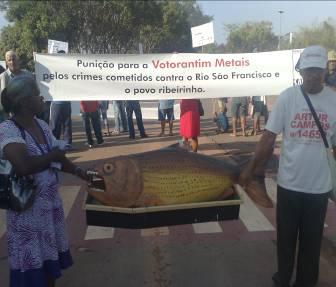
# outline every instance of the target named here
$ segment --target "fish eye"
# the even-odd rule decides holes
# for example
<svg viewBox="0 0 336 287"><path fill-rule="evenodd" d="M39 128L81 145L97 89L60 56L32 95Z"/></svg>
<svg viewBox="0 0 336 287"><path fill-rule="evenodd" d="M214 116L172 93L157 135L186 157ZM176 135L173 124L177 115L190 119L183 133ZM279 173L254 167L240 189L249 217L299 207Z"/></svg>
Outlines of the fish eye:
<svg viewBox="0 0 336 287"><path fill-rule="evenodd" d="M112 173L114 170L114 164L110 163L106 163L105 165L104 163L103 169L105 173Z"/></svg>

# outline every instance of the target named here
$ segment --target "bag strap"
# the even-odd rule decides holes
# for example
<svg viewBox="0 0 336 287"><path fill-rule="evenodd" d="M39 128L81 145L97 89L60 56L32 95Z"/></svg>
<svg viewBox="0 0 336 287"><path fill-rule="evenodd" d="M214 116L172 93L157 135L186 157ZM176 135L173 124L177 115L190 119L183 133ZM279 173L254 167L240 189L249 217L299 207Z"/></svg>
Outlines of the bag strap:
<svg viewBox="0 0 336 287"><path fill-rule="evenodd" d="M316 124L318 128L324 143L325 147L328 148L329 148L329 145L327 140L326 135L323 129L318 117L314 108L309 97L308 96L305 92L302 85L301 84L300 88L303 95L309 107L314 119Z"/></svg>

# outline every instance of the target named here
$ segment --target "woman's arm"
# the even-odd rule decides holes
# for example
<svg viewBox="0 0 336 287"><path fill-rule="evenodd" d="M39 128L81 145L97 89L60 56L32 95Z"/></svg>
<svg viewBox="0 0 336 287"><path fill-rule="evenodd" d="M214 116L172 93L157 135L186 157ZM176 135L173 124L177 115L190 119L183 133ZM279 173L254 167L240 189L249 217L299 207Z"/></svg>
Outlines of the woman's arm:
<svg viewBox="0 0 336 287"><path fill-rule="evenodd" d="M5 146L3 150L4 156L12 165L19 176L22 176L36 173L44 170L49 168L51 162L61 162L65 157L65 152L60 150L57 148L53 148L49 153L42 155L37 156L33 156L29 155L26 145L21 143L10 143Z"/></svg>
<svg viewBox="0 0 336 287"><path fill-rule="evenodd" d="M71 161L67 158L65 156L65 158L62 162L62 171L68 173L75 175L86 181L90 180L89 179L89 177L85 171L78 166L77 166Z"/></svg>

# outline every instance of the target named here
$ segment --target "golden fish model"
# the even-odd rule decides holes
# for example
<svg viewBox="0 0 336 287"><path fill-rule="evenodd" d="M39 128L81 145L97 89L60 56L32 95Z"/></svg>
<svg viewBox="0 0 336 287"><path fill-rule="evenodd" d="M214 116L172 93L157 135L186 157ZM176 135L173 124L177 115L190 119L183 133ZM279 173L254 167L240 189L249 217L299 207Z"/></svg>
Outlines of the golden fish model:
<svg viewBox="0 0 336 287"><path fill-rule="evenodd" d="M224 160L217 159L210 156L203 155L186 151L179 148L169 147L163 149L137 154L126 156L121 156L109 159L102 163L98 164L94 167L94 177L88 187L88 191L91 196L104 205L120 207L142 207L162 205L167 205L191 203L220 200L230 197L234 192L233 185L238 182L240 170L239 166ZM265 186L252 181L251 185L246 190L250 197L259 204L266 207L273 207L272 203L266 193Z"/></svg>

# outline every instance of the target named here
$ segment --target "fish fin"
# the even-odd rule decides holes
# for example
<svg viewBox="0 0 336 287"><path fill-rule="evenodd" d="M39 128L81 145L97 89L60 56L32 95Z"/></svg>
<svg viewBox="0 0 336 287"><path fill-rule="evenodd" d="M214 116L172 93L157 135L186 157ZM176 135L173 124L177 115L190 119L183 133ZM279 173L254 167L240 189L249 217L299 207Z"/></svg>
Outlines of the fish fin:
<svg viewBox="0 0 336 287"><path fill-rule="evenodd" d="M245 189L245 191L250 198L256 203L261 206L267 208L271 208L273 207L273 203L269 196L268 196L265 183L256 180L252 180L247 186Z"/></svg>

